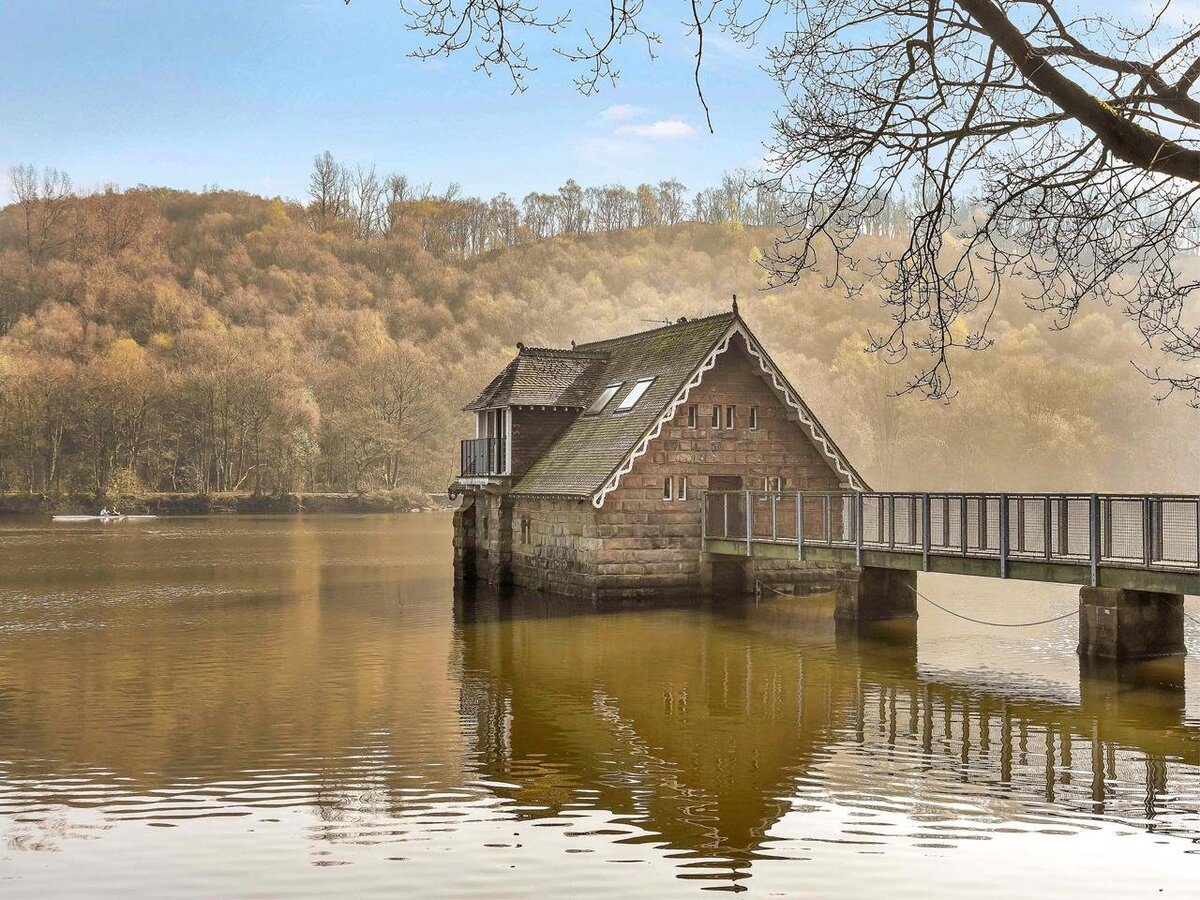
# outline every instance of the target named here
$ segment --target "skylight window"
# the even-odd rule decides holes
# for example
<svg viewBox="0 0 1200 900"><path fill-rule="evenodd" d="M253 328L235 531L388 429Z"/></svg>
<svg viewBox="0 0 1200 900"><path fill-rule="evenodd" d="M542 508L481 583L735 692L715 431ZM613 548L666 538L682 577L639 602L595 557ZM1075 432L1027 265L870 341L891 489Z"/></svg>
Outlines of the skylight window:
<svg viewBox="0 0 1200 900"><path fill-rule="evenodd" d="M637 380L629 392L616 408L615 412L622 412L630 410L638 401L642 397L653 382L653 378Z"/></svg>
<svg viewBox="0 0 1200 900"><path fill-rule="evenodd" d="M597 415L604 409L623 385L623 382L610 385L606 387L593 403L584 413L586 415Z"/></svg>

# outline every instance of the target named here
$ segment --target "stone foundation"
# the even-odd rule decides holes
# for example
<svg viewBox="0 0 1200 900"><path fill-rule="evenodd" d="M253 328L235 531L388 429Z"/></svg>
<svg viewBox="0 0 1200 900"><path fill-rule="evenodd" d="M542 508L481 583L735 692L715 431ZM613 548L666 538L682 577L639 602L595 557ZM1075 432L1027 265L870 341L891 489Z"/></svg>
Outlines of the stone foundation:
<svg viewBox="0 0 1200 900"><path fill-rule="evenodd" d="M762 585L767 593L774 591L799 595L822 593L835 594L839 580L855 577L857 570L853 567L801 561L759 558L747 560L748 571L751 579L750 590L754 590L756 582Z"/></svg>
<svg viewBox="0 0 1200 900"><path fill-rule="evenodd" d="M1080 589L1078 654L1082 657L1115 660L1132 660L1185 654L1183 595L1113 588L1084 587Z"/></svg>
<svg viewBox="0 0 1200 900"><path fill-rule="evenodd" d="M480 491L466 494L454 514L454 563L456 580L478 579L491 584L506 584L511 581L512 565L512 499L506 494Z"/></svg>
<svg viewBox="0 0 1200 900"><path fill-rule="evenodd" d="M913 618L917 617L916 602L916 572L864 567L860 569L851 569L839 573L835 588L835 617L840 620L855 621L874 621L898 618Z"/></svg>
<svg viewBox="0 0 1200 900"><path fill-rule="evenodd" d="M511 522L511 580L515 586L538 592L566 597L593 599L596 595L599 545L594 507L589 503L565 499L518 497L513 503Z"/></svg>
<svg viewBox="0 0 1200 900"><path fill-rule="evenodd" d="M473 496L467 495L453 513L453 543L454 579L456 583L475 580L477 576L476 565L476 519L477 507Z"/></svg>

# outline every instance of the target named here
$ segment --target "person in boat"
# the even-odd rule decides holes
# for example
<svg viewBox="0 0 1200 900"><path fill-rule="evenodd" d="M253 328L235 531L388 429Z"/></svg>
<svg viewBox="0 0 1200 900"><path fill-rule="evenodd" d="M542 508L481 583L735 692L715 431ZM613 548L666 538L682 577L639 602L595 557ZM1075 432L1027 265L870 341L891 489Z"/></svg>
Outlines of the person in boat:
<svg viewBox="0 0 1200 900"><path fill-rule="evenodd" d="M110 515L109 511L106 506L99 513L100 517L106 517Z"/></svg>

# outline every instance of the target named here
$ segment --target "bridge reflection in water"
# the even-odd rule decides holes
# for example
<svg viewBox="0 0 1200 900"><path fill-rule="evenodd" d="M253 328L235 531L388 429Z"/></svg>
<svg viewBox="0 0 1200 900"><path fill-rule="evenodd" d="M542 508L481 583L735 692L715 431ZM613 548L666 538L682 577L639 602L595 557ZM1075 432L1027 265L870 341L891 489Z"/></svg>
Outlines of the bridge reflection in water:
<svg viewBox="0 0 1200 900"><path fill-rule="evenodd" d="M861 818L838 839L892 845L907 838L915 846L946 846L1001 831L1087 829L1100 820L1189 841L1200 841L1200 723L1184 719L1183 659L1152 661L1101 673L1081 670L1079 699L1025 684L958 683L918 667L914 621L838 627L831 617L832 598L789 599L688 610L673 609L597 612L578 602L537 595L503 594L479 587L456 596L463 660L462 712L475 731L479 765L520 814L534 820L590 807L610 810L631 826L630 841L655 840L668 846L695 878L746 878L751 860L795 852L795 842L775 833L790 813L828 809Z"/></svg>

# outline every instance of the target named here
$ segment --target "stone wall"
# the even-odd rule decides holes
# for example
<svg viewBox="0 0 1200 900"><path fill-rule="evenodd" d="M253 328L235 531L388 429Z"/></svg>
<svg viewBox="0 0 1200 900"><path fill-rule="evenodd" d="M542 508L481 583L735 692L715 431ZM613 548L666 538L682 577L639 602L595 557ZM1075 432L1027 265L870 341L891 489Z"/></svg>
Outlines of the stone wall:
<svg viewBox="0 0 1200 900"><path fill-rule="evenodd" d="M700 496L713 476L742 476L748 489L762 490L764 478L784 477L784 490L838 491L840 479L759 373L759 366L743 350L740 338L736 338L647 451L597 512L598 536L603 540L595 559L603 590L638 595L682 595L698 593L702 585ZM755 578L791 590L821 590L833 587L839 570L798 561L754 561L747 564ZM673 489L677 494L681 477L687 477L687 499L663 500L664 479L674 478ZM726 406L735 406L734 429L725 429ZM712 428L712 407L720 407L721 429ZM750 430L750 407L758 407L757 430ZM696 405L696 427L689 426L689 406Z"/></svg>
<svg viewBox="0 0 1200 900"><path fill-rule="evenodd" d="M453 540L454 578L456 582L474 580L477 576L476 560L477 556L476 520L477 508L474 494L469 494L460 499L460 505L455 508L453 516Z"/></svg>
<svg viewBox="0 0 1200 900"><path fill-rule="evenodd" d="M599 595L596 558L600 547L595 509L589 501L561 498L515 497L513 503L511 522L512 534L512 580L517 586L550 593L594 599Z"/></svg>
<svg viewBox="0 0 1200 900"><path fill-rule="evenodd" d="M476 578L495 584L507 584L511 578L512 499L508 494L480 490L466 492L454 516L454 538L455 578L460 579Z"/></svg>

